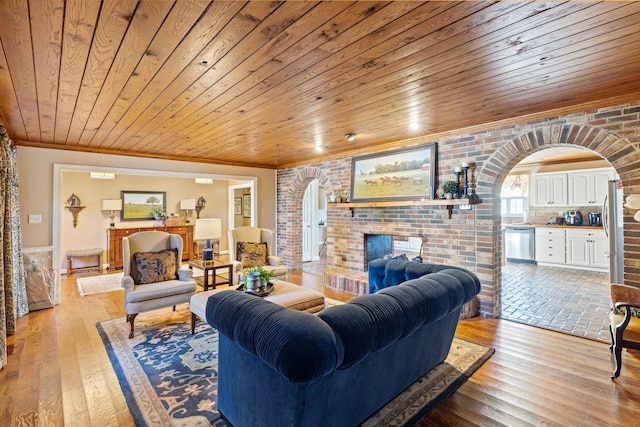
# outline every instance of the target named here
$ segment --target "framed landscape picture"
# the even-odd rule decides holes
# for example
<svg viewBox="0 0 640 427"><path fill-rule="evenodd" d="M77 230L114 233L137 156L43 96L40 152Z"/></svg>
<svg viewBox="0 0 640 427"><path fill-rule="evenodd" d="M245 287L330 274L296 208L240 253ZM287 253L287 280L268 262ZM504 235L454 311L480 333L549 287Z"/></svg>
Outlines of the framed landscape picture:
<svg viewBox="0 0 640 427"><path fill-rule="evenodd" d="M433 142L425 145L356 157L352 159L350 202L386 201L420 199L434 199L436 191L437 143Z"/></svg>
<svg viewBox="0 0 640 427"><path fill-rule="evenodd" d="M166 192L140 191L121 191L121 198L123 201L123 209L121 212L121 221L146 220L153 220L155 218L152 212L155 207L160 207L166 211Z"/></svg>

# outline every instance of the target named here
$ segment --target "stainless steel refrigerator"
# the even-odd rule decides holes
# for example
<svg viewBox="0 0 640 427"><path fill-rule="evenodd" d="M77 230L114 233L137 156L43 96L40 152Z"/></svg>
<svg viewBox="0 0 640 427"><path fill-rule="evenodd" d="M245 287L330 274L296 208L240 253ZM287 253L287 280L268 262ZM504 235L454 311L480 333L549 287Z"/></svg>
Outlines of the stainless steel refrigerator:
<svg viewBox="0 0 640 427"><path fill-rule="evenodd" d="M609 249L608 254L610 266L610 282L624 284L624 258L623 249L624 245L623 234L623 193L622 182L619 180L610 180L608 183L608 190L602 211L603 221L603 227L609 240Z"/></svg>

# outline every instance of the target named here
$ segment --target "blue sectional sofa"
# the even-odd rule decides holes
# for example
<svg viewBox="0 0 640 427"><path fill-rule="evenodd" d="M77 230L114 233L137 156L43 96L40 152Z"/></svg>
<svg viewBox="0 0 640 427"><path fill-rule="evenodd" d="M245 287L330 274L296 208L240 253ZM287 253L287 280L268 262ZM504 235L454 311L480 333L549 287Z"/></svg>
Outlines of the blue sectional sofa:
<svg viewBox="0 0 640 427"><path fill-rule="evenodd" d="M398 286L390 286L375 293L358 297L345 304L327 308L315 315L285 308L259 298L239 292L222 292L209 297L206 310L208 322L219 331L219 359L218 408L225 418L236 427L283 426L357 426L415 381L446 358L453 338L462 306L480 292L480 283L475 275L466 270L432 265L431 270L419 277L404 281ZM403 271L413 271L413 267L407 262Z"/></svg>

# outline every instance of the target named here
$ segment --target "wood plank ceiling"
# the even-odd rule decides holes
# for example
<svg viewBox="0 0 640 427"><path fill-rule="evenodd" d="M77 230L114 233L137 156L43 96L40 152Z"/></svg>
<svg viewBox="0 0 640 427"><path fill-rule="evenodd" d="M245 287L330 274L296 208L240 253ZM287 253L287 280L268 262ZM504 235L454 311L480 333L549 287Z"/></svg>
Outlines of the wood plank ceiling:
<svg viewBox="0 0 640 427"><path fill-rule="evenodd" d="M640 91L640 2L432 2L266 1L2 0L0 4L0 120L18 145L230 164L276 167L394 146L402 141L522 116L599 106L628 99ZM357 133L355 140L347 142L344 133Z"/></svg>

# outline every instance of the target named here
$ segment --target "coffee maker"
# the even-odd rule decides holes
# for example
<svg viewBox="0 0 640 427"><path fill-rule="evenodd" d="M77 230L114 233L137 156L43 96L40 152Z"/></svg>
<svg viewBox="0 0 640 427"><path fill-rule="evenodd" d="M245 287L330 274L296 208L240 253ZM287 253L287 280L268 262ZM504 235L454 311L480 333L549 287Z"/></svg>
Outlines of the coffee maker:
<svg viewBox="0 0 640 427"><path fill-rule="evenodd" d="M580 211L567 211L565 217L565 224L568 225L573 225L578 226L582 225L582 221L583 221L582 215Z"/></svg>
<svg viewBox="0 0 640 427"><path fill-rule="evenodd" d="M589 212L588 215L589 225L592 226L602 226L601 217L601 213L599 212Z"/></svg>

